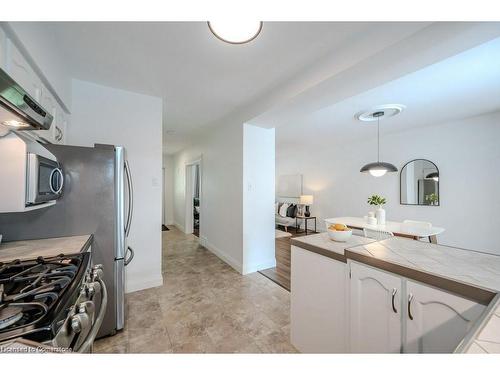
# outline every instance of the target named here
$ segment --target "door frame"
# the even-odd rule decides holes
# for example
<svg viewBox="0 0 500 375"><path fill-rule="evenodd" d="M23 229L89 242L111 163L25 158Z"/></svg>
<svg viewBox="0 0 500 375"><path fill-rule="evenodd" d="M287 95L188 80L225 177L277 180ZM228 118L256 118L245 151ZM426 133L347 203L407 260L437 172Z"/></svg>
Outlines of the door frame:
<svg viewBox="0 0 500 375"><path fill-rule="evenodd" d="M166 226L167 225L166 210L166 168L162 167L162 215L162 224Z"/></svg>
<svg viewBox="0 0 500 375"><path fill-rule="evenodd" d="M202 196L203 189L202 188L202 154L200 156L190 161L185 163L185 209L184 232L187 234L192 234L194 231L194 219L193 215L194 207L192 196L193 198L194 172L194 166L198 164L199 170L199 186L200 206L203 201ZM202 214L202 210L200 208L200 232L201 230Z"/></svg>

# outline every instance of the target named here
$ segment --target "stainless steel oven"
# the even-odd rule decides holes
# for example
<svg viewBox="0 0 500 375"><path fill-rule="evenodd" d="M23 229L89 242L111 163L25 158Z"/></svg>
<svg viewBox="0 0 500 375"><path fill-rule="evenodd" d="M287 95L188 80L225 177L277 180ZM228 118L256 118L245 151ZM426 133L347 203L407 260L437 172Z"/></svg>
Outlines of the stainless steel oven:
<svg viewBox="0 0 500 375"><path fill-rule="evenodd" d="M34 153L27 153L26 200L26 205L33 205L58 199L62 194L64 183L64 177L62 169L59 163L55 159L53 160Z"/></svg>

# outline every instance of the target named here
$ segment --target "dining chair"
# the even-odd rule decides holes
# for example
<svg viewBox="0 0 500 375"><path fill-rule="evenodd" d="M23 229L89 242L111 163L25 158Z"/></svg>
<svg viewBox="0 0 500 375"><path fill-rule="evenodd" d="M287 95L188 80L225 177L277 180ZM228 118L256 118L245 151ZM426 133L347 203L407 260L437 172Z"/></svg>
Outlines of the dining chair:
<svg viewBox="0 0 500 375"><path fill-rule="evenodd" d="M404 220L402 225L406 225L414 228L418 228L431 231L432 227L432 223L428 222L419 221L411 220ZM427 242L429 238L425 237L421 237L423 238L415 238L419 241L423 242Z"/></svg>
<svg viewBox="0 0 500 375"><path fill-rule="evenodd" d="M432 227L432 223L428 222L411 220L405 220L404 219L403 224L410 226L426 229L429 229L429 231Z"/></svg>
<svg viewBox="0 0 500 375"><path fill-rule="evenodd" d="M365 228L363 229L364 237L373 239L378 240L382 240L393 237L394 235L392 232L384 230L378 229L371 229Z"/></svg>

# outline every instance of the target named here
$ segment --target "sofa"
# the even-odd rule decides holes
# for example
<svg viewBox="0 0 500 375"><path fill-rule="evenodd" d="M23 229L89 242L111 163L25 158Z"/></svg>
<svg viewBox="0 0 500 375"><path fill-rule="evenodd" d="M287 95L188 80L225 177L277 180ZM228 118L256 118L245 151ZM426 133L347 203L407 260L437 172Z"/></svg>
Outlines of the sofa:
<svg viewBox="0 0 500 375"><path fill-rule="evenodd" d="M275 225L283 227L286 232L288 232L288 228L291 227L295 228L297 221L298 228L295 229L300 229L303 220L301 219L296 220L297 210L297 205L293 203L280 202L275 204ZM285 204L288 205L286 215L283 208L280 214L280 209L284 203ZM289 207L293 205L295 207Z"/></svg>

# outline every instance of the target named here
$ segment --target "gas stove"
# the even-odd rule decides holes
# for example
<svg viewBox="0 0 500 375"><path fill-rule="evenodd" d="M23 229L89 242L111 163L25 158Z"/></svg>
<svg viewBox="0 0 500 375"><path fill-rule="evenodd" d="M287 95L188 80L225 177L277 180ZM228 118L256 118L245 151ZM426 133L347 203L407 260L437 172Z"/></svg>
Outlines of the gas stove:
<svg viewBox="0 0 500 375"><path fill-rule="evenodd" d="M28 260L17 260L7 263L0 263L0 345L18 339L23 339L54 347L61 347L76 351L89 351L103 317L101 312L105 311L107 295L105 286L102 281L102 266L91 267L91 259L90 252L76 254ZM96 314L98 304L100 315Z"/></svg>

